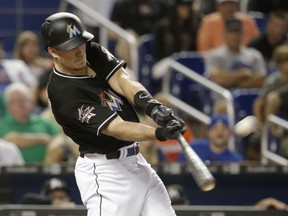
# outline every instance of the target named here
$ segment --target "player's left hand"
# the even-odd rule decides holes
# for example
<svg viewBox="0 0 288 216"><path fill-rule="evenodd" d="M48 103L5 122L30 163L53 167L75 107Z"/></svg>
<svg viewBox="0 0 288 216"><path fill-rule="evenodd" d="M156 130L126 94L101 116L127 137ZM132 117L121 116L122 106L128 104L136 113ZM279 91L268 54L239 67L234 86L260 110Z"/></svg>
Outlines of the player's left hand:
<svg viewBox="0 0 288 216"><path fill-rule="evenodd" d="M184 121L180 119L181 120L172 119L168 124L161 128L157 128L156 131L156 138L161 141L163 141L171 139L177 139L177 138L180 132L182 134L186 132L187 129L186 129Z"/></svg>
<svg viewBox="0 0 288 216"><path fill-rule="evenodd" d="M171 120L177 120L173 114L173 110L171 108L161 104L159 105L154 107L151 112L151 116L152 118L158 125L163 126L167 125Z"/></svg>

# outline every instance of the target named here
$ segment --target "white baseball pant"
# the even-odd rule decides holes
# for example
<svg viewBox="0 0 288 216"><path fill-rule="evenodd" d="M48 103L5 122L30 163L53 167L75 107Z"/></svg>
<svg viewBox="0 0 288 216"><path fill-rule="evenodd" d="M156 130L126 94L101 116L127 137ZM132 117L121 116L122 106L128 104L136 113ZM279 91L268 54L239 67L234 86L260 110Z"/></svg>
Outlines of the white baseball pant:
<svg viewBox="0 0 288 216"><path fill-rule="evenodd" d="M87 216L176 216L175 212L172 207L168 194L164 185L160 178L143 157L141 154L125 157L125 149L133 145L120 149L124 152L123 156L118 159L106 159L105 155L97 154L86 154L83 159L81 156L77 160L75 168L75 175L77 184L80 191L82 201L88 210Z"/></svg>

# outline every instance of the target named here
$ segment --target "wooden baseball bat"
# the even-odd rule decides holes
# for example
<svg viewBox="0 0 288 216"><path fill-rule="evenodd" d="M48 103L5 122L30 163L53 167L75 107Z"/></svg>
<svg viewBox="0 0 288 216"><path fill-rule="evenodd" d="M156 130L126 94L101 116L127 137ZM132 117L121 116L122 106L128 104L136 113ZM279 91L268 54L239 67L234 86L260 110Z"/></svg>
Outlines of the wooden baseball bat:
<svg viewBox="0 0 288 216"><path fill-rule="evenodd" d="M188 167L197 184L200 189L204 191L208 191L212 190L216 186L216 182L215 179L210 172L207 167L195 152L188 143L182 135L183 134L179 134L178 138L177 138L188 163Z"/></svg>

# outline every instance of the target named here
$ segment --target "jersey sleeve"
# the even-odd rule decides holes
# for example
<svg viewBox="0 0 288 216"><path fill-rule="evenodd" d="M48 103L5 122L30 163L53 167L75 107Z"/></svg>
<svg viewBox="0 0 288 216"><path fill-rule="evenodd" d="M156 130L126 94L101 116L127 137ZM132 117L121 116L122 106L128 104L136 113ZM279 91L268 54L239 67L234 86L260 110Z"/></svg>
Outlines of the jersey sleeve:
<svg viewBox="0 0 288 216"><path fill-rule="evenodd" d="M118 69L122 67L126 68L126 62L123 60L117 58L107 49L99 44L95 43L91 43L87 48L87 59L90 65L101 77L107 81L109 80Z"/></svg>
<svg viewBox="0 0 288 216"><path fill-rule="evenodd" d="M62 117L61 121L65 131L65 124L69 128L74 128L78 131L82 131L83 133L87 132L96 134L98 137L101 133L105 126L118 116L117 112L115 112L105 107L101 106L101 104L93 103L92 102L78 101L79 102L68 103L63 106L59 109L60 114Z"/></svg>

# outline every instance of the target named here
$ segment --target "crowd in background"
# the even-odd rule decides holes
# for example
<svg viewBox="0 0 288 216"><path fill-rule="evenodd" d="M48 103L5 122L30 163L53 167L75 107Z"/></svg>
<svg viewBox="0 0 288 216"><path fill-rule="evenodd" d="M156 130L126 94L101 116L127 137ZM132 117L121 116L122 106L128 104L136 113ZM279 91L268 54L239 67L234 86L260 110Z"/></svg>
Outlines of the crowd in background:
<svg viewBox="0 0 288 216"><path fill-rule="evenodd" d="M204 57L205 71L204 77L232 92L236 89L258 89L259 93L251 105L256 126L242 137L239 143L244 146L232 152L229 148L230 135L235 135L234 129L229 125L225 101L221 100L218 95L211 94L212 104L209 124L203 126L195 125L193 120L185 116L187 124L187 132L183 135L201 159L207 163L261 161L260 138L267 116L274 113L287 121L288 67L288 46L287 41L288 19L288 1L275 0L269 1L247 0L245 6L238 0L93 0L81 0L87 5L135 36L141 47L141 36L152 35L154 40L153 67L158 69L157 66L177 52L195 52ZM78 145L65 135L55 120L50 109L46 91L47 83L53 64L43 48L37 32L26 30L17 36L13 55L9 56L5 55L5 45L0 37L0 167L17 165L74 163L79 155ZM172 163L177 162L185 164L186 160L177 141L170 140L165 142L143 142L140 149L147 161L156 166L164 162ZM65 182L60 179L51 179L44 184L41 195L29 194L23 198L23 204L53 204L57 206L74 206L69 197L69 189ZM113 46L110 51L116 56L125 60L131 67L131 60L127 41L108 31L109 41ZM288 158L288 143L287 131L276 125L271 125L271 132L279 144L279 152L283 157ZM179 185L171 187L167 187L171 200L176 204L189 204ZM98 23L93 22L81 12L76 11L90 33L96 34L94 41L98 42L100 37ZM287 209L287 205L273 198L259 200L258 206L272 206L278 209ZM182 115L181 111L177 110L160 91L154 97L164 104L173 107L177 115ZM266 19L264 27L259 25L255 17L255 11ZM148 124L154 124L149 117L142 116L141 120ZM167 70L160 67L160 71L153 70L160 74Z"/></svg>
<svg viewBox="0 0 288 216"><path fill-rule="evenodd" d="M261 133L266 117L270 114L279 115L286 120L287 106L285 98L288 91L287 84L288 46L287 41L288 13L288 4L284 1L255 1L257 0L246 1L245 7L237 0L208 0L204 1L190 0L136 0L86 1L82 1L119 26L134 35L140 44L140 38L144 35L152 35L154 39L153 67L157 65L176 52L190 51L200 53L205 59L205 77L230 91L237 89L258 88L259 93L253 106L257 127L247 135ZM27 30L17 36L14 52L10 59L5 56L5 45L1 39L0 50L1 58L0 73L0 165L17 165L39 163L49 164L67 162L74 162L78 155L78 146L64 134L55 121L50 109L46 92L46 86L49 74L53 66L52 61L45 52L37 33ZM238 152L231 152L228 147L228 139L234 132L227 122L227 115L226 104L216 95L211 94L213 104L210 124L202 128L205 133L200 133L191 125L187 125L188 130L185 136L203 160L216 161L231 161L260 160L260 147L259 134L255 154L251 156L246 151ZM181 150L177 142L155 143L143 144L142 152L152 164L156 165L160 162L185 162L185 158L181 156ZM109 38L115 45L111 51L114 55L127 61L129 67L131 63L129 50L127 42L108 31ZM281 155L288 156L286 132L281 128L275 126L270 129L280 139ZM99 26L80 12L75 12L82 18L87 30L95 33L95 41L99 40ZM260 28L255 17L251 15L250 11L261 13L265 19L265 26ZM159 100L164 100L159 93ZM169 101L164 101L170 106Z"/></svg>

